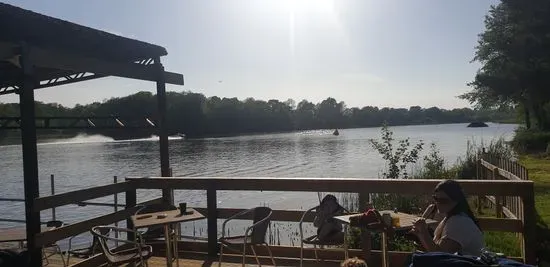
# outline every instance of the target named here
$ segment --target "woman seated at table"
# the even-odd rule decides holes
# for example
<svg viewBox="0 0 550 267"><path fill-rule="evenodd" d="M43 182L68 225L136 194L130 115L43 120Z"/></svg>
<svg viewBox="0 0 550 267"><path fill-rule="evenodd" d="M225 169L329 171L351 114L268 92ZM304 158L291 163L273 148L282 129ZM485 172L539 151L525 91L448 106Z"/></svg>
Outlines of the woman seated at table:
<svg viewBox="0 0 550 267"><path fill-rule="evenodd" d="M431 252L437 251L467 255L479 256L484 245L483 234L469 206L466 198L459 184L453 180L444 180L435 187L433 198L438 212L445 215L435 230L433 240L423 217L415 222L411 232L415 234L426 251Z"/></svg>

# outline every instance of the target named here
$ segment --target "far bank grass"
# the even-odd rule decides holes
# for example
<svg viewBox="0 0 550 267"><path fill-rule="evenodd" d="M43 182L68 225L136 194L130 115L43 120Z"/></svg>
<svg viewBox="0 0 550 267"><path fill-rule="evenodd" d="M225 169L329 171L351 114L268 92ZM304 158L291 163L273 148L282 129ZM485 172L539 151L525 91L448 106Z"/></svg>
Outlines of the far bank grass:
<svg viewBox="0 0 550 267"><path fill-rule="evenodd" d="M520 163L528 169L529 179L535 182L535 206L538 213L541 218L547 225L550 224L550 157L546 156L520 156Z"/></svg>
<svg viewBox="0 0 550 267"><path fill-rule="evenodd" d="M535 185L535 207L540 218L546 225L550 225L550 156L545 156L524 155L520 157L520 163L528 169L530 180L534 181ZM497 251L505 253L507 255L520 255L518 240L514 233L490 232L486 232L485 235L486 244L491 248ZM494 211L491 210L485 210L484 216L490 216L494 214L486 214Z"/></svg>

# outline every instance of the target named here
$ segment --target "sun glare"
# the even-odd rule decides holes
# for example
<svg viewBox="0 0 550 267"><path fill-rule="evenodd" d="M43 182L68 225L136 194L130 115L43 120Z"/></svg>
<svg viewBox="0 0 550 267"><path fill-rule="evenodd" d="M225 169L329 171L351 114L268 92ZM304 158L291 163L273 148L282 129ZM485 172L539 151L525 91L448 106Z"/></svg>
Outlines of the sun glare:
<svg viewBox="0 0 550 267"><path fill-rule="evenodd" d="M294 14L299 13L310 13L308 12L331 14L334 10L334 0L278 0L275 4L279 5L289 12Z"/></svg>

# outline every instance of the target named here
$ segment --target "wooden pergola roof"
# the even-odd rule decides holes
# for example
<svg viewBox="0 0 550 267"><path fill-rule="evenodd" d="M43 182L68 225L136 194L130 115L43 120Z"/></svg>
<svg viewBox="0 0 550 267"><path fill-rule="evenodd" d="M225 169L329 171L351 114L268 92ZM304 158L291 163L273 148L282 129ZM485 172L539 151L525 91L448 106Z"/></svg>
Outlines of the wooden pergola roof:
<svg viewBox="0 0 550 267"><path fill-rule="evenodd" d="M0 68L0 95L16 92L21 79L20 66L18 62L18 57L21 53L21 44L28 46L33 57L34 73L36 84L36 89L108 76L109 75L155 81L159 80L146 67L153 64L155 59L167 55L166 49L160 46L120 36L37 13L0 2ZM166 83L183 85L183 76L175 73L165 72Z"/></svg>
<svg viewBox="0 0 550 267"><path fill-rule="evenodd" d="M160 167L162 177L170 176L168 137L166 129L166 83L183 85L183 75L164 71L160 58L168 54L165 48L144 42L123 37L40 14L0 2L0 95L15 93L19 94L20 118L20 125L22 144L26 229L27 233L27 245L31 259L31 266L41 266L41 248L36 242L36 237L40 232L40 210L35 207L35 201L39 196L39 174L38 170L36 124L34 90L54 86L109 76L113 76L152 81L156 83L157 92L158 120L156 124L160 147ZM163 190L163 201L173 202L172 190Z"/></svg>

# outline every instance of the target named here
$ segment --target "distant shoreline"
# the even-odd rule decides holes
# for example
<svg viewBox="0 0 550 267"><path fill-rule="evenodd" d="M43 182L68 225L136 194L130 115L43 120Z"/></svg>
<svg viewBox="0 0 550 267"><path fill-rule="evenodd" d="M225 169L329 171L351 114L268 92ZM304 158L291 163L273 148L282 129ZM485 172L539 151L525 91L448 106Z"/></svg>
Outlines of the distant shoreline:
<svg viewBox="0 0 550 267"><path fill-rule="evenodd" d="M197 136L189 136L185 139L192 140L196 140L214 138L222 138L244 136L253 136L271 134L278 134L308 131L318 131L323 130L332 132L335 128L319 128L317 129L298 129L287 131L256 132L229 133L225 134L212 134ZM146 136L124 139L115 139L109 136L96 133L88 133L85 131L65 133L47 134L41 135L39 130L38 135L38 143L51 143L47 141L60 140L65 140L76 137L80 135L94 136L99 135L107 138L111 138L116 141L133 140L137 140L147 138L152 138L156 134ZM0 138L0 146L13 145L21 145L18 130L9 130L13 133L7 138ZM448 123L434 123L412 124L388 125L391 127L412 126L435 125L464 124L465 129L469 122L450 122ZM341 130L371 128L378 128L383 126L364 127L359 127L337 128ZM494 124L516 124L521 125L521 123L509 122L487 122ZM175 136L175 133L168 136Z"/></svg>

